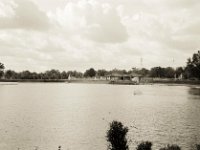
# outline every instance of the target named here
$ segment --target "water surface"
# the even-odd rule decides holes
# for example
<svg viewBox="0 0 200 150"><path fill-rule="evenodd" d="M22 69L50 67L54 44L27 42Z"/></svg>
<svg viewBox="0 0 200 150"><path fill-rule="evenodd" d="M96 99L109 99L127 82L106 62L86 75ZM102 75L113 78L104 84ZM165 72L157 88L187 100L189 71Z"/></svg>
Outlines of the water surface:
<svg viewBox="0 0 200 150"><path fill-rule="evenodd" d="M179 144L183 149L190 149L192 145L200 141L200 88L193 86L178 86L156 85L119 85L97 84L77 84L55 83L26 83L10 84L0 83L0 149L11 150L33 150L37 147L41 150L56 150L60 144L64 150L107 150L106 133L109 127L109 123L113 120L121 121L124 125L130 128L128 136L130 149L133 149L141 140L151 140L154 144L154 149L157 149L167 144Z"/></svg>

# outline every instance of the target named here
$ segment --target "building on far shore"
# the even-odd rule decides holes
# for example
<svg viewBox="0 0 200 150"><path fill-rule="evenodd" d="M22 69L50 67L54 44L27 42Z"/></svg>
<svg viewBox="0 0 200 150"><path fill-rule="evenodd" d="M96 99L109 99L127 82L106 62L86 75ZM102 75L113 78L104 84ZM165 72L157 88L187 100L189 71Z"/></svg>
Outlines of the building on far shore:
<svg viewBox="0 0 200 150"><path fill-rule="evenodd" d="M118 73L110 73L112 74L108 74L106 77L106 79L111 81L111 83L115 83L118 84L116 83L123 84L139 84L141 80L142 76L142 75L135 73L126 74Z"/></svg>

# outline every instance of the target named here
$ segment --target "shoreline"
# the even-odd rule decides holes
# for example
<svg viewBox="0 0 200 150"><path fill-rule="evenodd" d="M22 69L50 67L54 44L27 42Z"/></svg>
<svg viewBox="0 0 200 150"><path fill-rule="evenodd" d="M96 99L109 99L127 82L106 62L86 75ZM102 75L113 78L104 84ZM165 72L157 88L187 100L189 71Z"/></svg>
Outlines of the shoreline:
<svg viewBox="0 0 200 150"><path fill-rule="evenodd" d="M75 83L92 84L113 84L109 82L111 81L109 80L102 80L98 79L94 80L88 79L75 79L71 80L63 79L0 79L0 82L11 82L28 83ZM140 85L157 84L170 84L175 85L173 84L182 85L200 85L200 81L186 80L151 80L153 81L144 82L142 81L138 84ZM120 82L119 86L120 85L133 85L135 84L130 84L133 82ZM118 85L116 82L115 85Z"/></svg>

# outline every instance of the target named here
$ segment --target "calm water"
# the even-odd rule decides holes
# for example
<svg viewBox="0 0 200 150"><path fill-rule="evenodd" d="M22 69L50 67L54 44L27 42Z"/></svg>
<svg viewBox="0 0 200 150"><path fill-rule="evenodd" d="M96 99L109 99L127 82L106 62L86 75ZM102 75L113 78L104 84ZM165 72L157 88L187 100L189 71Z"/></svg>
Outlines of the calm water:
<svg viewBox="0 0 200 150"><path fill-rule="evenodd" d="M56 150L60 144L63 150L107 150L106 134L109 124L112 120L118 120L130 128L128 136L130 149L134 149L138 142L145 140L151 140L154 144L154 150L169 143L177 143L184 149L190 149L192 144L200 142L200 88L193 86L177 86L155 85L138 85L132 86L120 85L86 84L45 83L20 83L16 85L9 85L5 83L0 83L0 149L9 150L33 150L37 147L41 150ZM132 129L131 125L137 127Z"/></svg>

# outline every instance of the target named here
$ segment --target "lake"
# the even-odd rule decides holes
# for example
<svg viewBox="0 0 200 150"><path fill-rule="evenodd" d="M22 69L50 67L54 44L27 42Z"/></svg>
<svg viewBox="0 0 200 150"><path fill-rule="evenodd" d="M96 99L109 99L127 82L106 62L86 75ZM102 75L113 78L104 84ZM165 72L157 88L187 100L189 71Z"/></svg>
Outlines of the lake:
<svg viewBox="0 0 200 150"><path fill-rule="evenodd" d="M195 144L200 142L200 87L185 85L180 86L176 85L172 86L164 85L120 85L98 84L46 83L0 83L0 149L9 150L34 150L38 148L40 150L57 150L59 145L62 146L62 150L106 150L108 144L105 137L111 121L116 120L121 121L125 126L129 127L128 138L130 149L134 149L137 144L142 141L148 140L153 142L153 149L157 149L168 144L179 144L183 149L190 149Z"/></svg>

